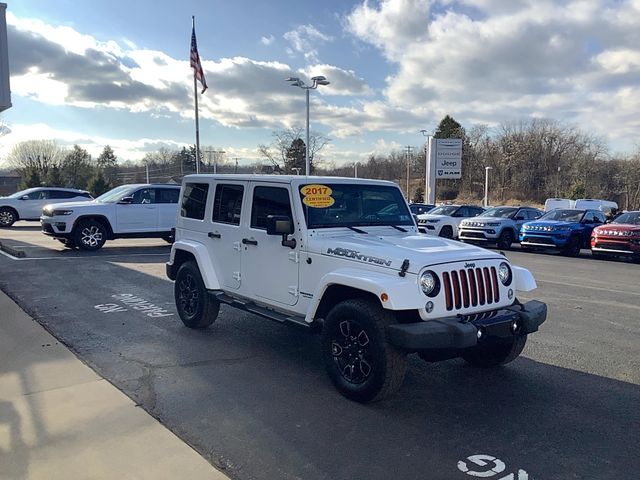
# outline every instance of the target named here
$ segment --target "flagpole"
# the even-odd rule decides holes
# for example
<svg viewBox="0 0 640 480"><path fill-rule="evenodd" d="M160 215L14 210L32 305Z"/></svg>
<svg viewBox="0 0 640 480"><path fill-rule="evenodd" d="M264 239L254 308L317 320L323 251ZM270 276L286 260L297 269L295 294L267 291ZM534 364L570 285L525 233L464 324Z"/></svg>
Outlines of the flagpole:
<svg viewBox="0 0 640 480"><path fill-rule="evenodd" d="M196 174L199 174L200 153L199 128L198 100L197 85L197 73L194 68L193 78L194 88L195 112L196 141ZM195 31L195 16L192 16L192 31Z"/></svg>

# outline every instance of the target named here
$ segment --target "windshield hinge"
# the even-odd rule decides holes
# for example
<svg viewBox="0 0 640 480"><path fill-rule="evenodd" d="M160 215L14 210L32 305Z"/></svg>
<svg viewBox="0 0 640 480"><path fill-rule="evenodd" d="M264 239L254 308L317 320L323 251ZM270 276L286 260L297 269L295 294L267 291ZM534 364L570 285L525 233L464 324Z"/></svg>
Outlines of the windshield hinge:
<svg viewBox="0 0 640 480"><path fill-rule="evenodd" d="M410 264L409 259L404 259L399 272L398 271L399 276L403 277L405 276Z"/></svg>

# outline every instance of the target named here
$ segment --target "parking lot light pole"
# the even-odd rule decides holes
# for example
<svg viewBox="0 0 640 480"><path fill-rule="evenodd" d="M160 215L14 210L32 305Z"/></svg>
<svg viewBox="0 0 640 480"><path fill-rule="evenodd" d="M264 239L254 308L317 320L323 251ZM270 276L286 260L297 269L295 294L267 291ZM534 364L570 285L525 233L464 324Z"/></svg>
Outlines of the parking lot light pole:
<svg viewBox="0 0 640 480"><path fill-rule="evenodd" d="M489 170L493 169L491 168L493 167L488 166L486 167L485 168L485 180L484 191L485 189L484 196L484 207L486 208L488 205L488 186Z"/></svg>
<svg viewBox="0 0 640 480"><path fill-rule="evenodd" d="M284 80L291 83L291 86L296 86L305 90L306 92L306 135L305 158L305 175L310 176L310 170L309 147L310 140L309 117L309 90L316 89L320 85L328 85L331 83L323 76L316 76L311 78L312 82L312 85L308 86L302 80L297 77L289 77Z"/></svg>

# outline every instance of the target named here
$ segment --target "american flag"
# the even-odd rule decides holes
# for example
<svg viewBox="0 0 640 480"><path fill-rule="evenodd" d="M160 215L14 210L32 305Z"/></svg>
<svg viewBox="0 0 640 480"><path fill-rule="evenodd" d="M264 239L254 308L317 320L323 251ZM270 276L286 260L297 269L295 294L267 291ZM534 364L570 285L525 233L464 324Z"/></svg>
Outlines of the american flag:
<svg viewBox="0 0 640 480"><path fill-rule="evenodd" d="M194 74L197 80L199 80L203 88L201 93L203 93L207 90L207 86L206 81L197 48L196 38L195 31L195 26L192 29L191 43L190 56L190 65L194 70Z"/></svg>

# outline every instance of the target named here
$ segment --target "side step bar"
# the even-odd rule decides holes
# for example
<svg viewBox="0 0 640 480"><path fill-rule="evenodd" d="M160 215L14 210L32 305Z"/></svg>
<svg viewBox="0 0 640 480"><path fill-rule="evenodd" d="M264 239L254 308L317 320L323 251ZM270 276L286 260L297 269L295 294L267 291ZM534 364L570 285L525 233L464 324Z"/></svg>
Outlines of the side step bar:
<svg viewBox="0 0 640 480"><path fill-rule="evenodd" d="M281 313L271 309L257 305L251 301L232 297L221 291L209 291L208 294L213 296L220 302L245 311L256 314L262 317L281 323L292 323L307 328L311 328L310 324L306 322L303 316L293 315Z"/></svg>

